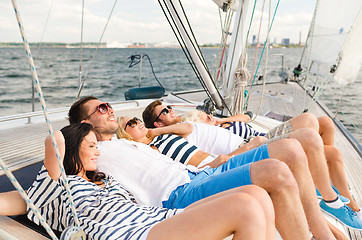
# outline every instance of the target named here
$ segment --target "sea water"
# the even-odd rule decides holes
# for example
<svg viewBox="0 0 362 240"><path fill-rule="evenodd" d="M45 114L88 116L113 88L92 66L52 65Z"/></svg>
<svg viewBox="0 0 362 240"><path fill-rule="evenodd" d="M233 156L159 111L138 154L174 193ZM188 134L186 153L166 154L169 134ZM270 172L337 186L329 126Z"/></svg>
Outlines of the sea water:
<svg viewBox="0 0 362 240"><path fill-rule="evenodd" d="M131 55L148 55L151 61L155 75L167 92L195 89L200 89L201 85L189 64L182 50L178 48L116 49L102 48L97 50L90 48L82 49L82 58L80 58L80 48L43 48L38 52L38 48L33 48L32 52L35 57L35 64L38 76L47 105L48 109L70 106L74 101L78 91L80 79L79 69L81 65L82 79L86 75L84 88L80 96L92 95L108 101L118 101L124 99L124 94L129 88L158 85L152 72L151 66L148 59L144 56L140 73L140 64L129 69ZM28 61L23 48L0 48L0 117L32 111L32 79ZM361 103L362 97L362 71L355 83L345 86L342 100L338 108L340 112L341 120L361 144L362 140L362 124L360 120L362 113ZM284 61L284 71L291 73L292 69L299 63L302 48L273 48L269 50L267 79L278 80L282 61ZM341 96L341 86L331 81L319 98L335 113ZM212 74L217 67L217 57L220 49L214 48L201 48ZM249 48L248 67L252 70L254 63L254 49ZM264 60L259 68L258 75L263 75L264 67ZM41 110L41 106L36 96L35 111ZM258 56L255 63L255 70L258 64ZM141 81L138 80L141 74Z"/></svg>

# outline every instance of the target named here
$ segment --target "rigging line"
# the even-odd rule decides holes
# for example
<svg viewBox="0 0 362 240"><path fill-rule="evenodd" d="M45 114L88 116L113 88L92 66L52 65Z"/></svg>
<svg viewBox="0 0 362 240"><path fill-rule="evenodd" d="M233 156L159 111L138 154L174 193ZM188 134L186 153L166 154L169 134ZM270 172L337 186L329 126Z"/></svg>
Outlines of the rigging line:
<svg viewBox="0 0 362 240"><path fill-rule="evenodd" d="M254 14L255 12L256 4L257 0L255 0L254 3L252 14L250 20L250 22L248 30L245 44L247 48L247 41L248 43L247 39L248 40L251 27L253 19Z"/></svg>
<svg viewBox="0 0 362 240"><path fill-rule="evenodd" d="M261 61L262 58L264 53L266 43L265 41L264 45L259 61L253 80L251 84L250 90L251 92L251 88L254 83L256 75L256 74L258 71ZM271 23L269 31L271 31L271 27L272 28L275 17L280 1L281 0L278 0L274 13ZM250 98L250 93L249 91L246 102L246 106L248 106L249 96Z"/></svg>
<svg viewBox="0 0 362 240"><path fill-rule="evenodd" d="M79 87L79 91L78 91L76 99L78 99L80 98L80 94L84 86L85 82L86 79L89 72L90 67L93 60L94 60L100 45L105 32L111 17L115 8L116 4L118 0L115 0L112 8L106 23L100 38L99 40L94 54L90 60L88 66L87 65L87 70L81 83L81 86Z"/></svg>
<svg viewBox="0 0 362 240"><path fill-rule="evenodd" d="M271 0L269 0L269 6L268 23L267 40L266 42L267 46L265 61L264 72L263 84L262 89L260 101L257 112L256 113L254 118L252 119L255 119L258 115L260 111L264 96L265 89L265 85L267 76L268 56L269 48L269 43L270 25L271 7Z"/></svg>
<svg viewBox="0 0 362 240"><path fill-rule="evenodd" d="M217 70L218 72L217 76L215 80L216 81L220 80L219 79L220 74L223 61L223 56L224 58L227 42L228 37L229 33L231 24L231 20L233 13L232 11L232 13L225 17L226 18L227 16L228 20L225 20L224 27L222 30L222 38L221 45L222 51L219 62L219 66Z"/></svg>
<svg viewBox="0 0 362 240"><path fill-rule="evenodd" d="M83 41L83 35L84 19L84 0L82 0L82 9L81 26L81 33L80 50L80 55L79 72L79 87L81 86L82 72L82 57Z"/></svg>
<svg viewBox="0 0 362 240"><path fill-rule="evenodd" d="M310 79L311 77L310 71L313 63L311 56L312 51L313 43L314 38L313 37L315 25L315 23L317 12L319 8L319 0L317 0L315 8L309 31L309 38L306 42L305 48L307 45L308 44L308 56L306 60L306 66L308 66L308 70L306 76L305 84L307 85L307 79ZM303 109L306 109L307 103L306 97L307 95L307 90L305 86L304 91L305 101L303 101ZM302 57L300 60L300 64L303 60L303 59ZM303 56L304 54L304 48L303 50ZM309 45L308 42L308 41L309 41Z"/></svg>
<svg viewBox="0 0 362 240"><path fill-rule="evenodd" d="M192 39L190 36L185 26L181 20L180 16L176 10L176 9L172 1L170 1L171 4L182 26L182 27L185 31L187 36L190 40L193 39L193 41L191 41L192 45L192 46L196 51L198 57L201 61L204 67L210 76L210 73L208 67L201 51L199 47L199 45L191 27L188 19L185 12L182 4L180 0L178 0L183 14L186 20L187 24L188 27L191 33Z"/></svg>
<svg viewBox="0 0 362 240"><path fill-rule="evenodd" d="M43 30L40 41L37 51L37 53L34 57L35 59L39 59L38 58L40 55L40 50L43 40L43 38L45 33L46 27L48 23L49 17L53 7L54 0L52 0L47 16Z"/></svg>
<svg viewBox="0 0 362 240"><path fill-rule="evenodd" d="M199 46L197 42L196 38L193 32L185 12L180 0L179 0L179 4L181 8L190 30L192 35L195 42L191 41L192 46L194 50L195 50L198 57L204 67L204 68L210 79L212 79L211 73L210 72L206 64L205 58L204 60L201 50L200 49L200 48L195 46L195 43ZM176 14L176 16L181 24L182 28L184 29L187 36L190 41L191 39L189 34L186 30L185 26L181 20L180 16L176 10L176 9L172 1L169 1L171 5L171 6ZM223 106L227 109L229 113L231 113L230 109L229 109L221 95L216 86L214 81L211 81L211 85L212 83L220 99ZM213 99L210 97L211 93L210 95L208 94L210 99Z"/></svg>
<svg viewBox="0 0 362 240"><path fill-rule="evenodd" d="M189 63L195 74L201 85L204 89L209 99L212 99L210 93L209 93L205 84L201 79L201 75L194 62L188 49L185 47L186 45L183 38L182 39L180 31L176 26L175 20L171 15L170 10L164 0L163 1L164 7L162 4L160 0L158 0L160 6L171 28L185 55ZM166 14L165 8L166 8L168 12L170 17L168 17L167 12ZM173 25L171 22L169 18L173 21Z"/></svg>
<svg viewBox="0 0 362 240"><path fill-rule="evenodd" d="M58 238L50 227L46 222L39 212L34 204L30 199L12 173L7 167L6 165L0 157L0 166L4 171L10 181L25 201L28 207L34 212L35 216L39 219L41 224L52 239L57 240Z"/></svg>
<svg viewBox="0 0 362 240"><path fill-rule="evenodd" d="M233 34L235 38L234 42L236 43L237 42L237 38L239 35L239 31L241 20L241 16L243 13L243 7L241 7L241 11L239 15L238 16L238 22L237 20L238 25L236 29L237 29L237 31L235 34L233 31ZM228 75L226 81L228 84L230 80L231 70L231 63L228 71ZM228 58L231 57L231 61L229 62L234 62L235 51L235 47L233 52L232 50L232 54L230 57L228 54ZM231 95L227 96L225 97L227 98L231 97L229 96ZM244 3L244 0L241 2Z"/></svg>
<svg viewBox="0 0 362 240"><path fill-rule="evenodd" d="M14 0L12 0L13 5L19 28L22 38L24 46L29 63L31 70L32 76L34 81L42 107L43 112L48 129L51 138L58 163L59 167L61 171L61 175L65 186L71 209L76 226L79 228L80 224L75 209L73 200L68 182L60 155L57 143L56 142L53 129L49 118L48 113L40 84L38 78L37 74L30 48L25 34L24 28L21 21L20 16L17 5Z"/></svg>
<svg viewBox="0 0 362 240"><path fill-rule="evenodd" d="M337 106L336 112L333 118L336 118L338 113L339 113L339 110L342 100L345 88L345 85L343 85L342 88L341 93Z"/></svg>
<svg viewBox="0 0 362 240"><path fill-rule="evenodd" d="M324 91L325 87L329 81L330 79L328 77L324 77L322 83L323 84L315 84L316 86L315 94L313 95L311 100L310 101L309 105L304 109L307 110L308 110L312 104L313 102L317 102L320 95L321 95L322 91ZM322 87L317 87L320 86Z"/></svg>
<svg viewBox="0 0 362 240"><path fill-rule="evenodd" d="M250 92L252 83L251 84L254 74L255 66L257 55L257 53L259 41L261 29L263 16L264 12L265 0L263 0L262 10L261 14L259 27L257 41L255 46L255 50L254 59L253 65L251 73L250 84L249 92ZM255 74L256 76L256 73Z"/></svg>
<svg viewBox="0 0 362 240"><path fill-rule="evenodd" d="M166 6L162 6L162 4L160 1L161 0L158 1L163 12L171 28L185 55L190 65L193 69L196 76L199 80L201 82L202 82L201 79L199 71L198 71L194 62L191 57L191 55L188 49L185 47L186 45L183 38L182 39L181 34L179 30L176 26L175 20L173 19L171 15L170 10L164 0L163 3ZM166 8L169 14L169 17L167 14L164 8ZM170 18L172 19L172 23L171 24Z"/></svg>
<svg viewBox="0 0 362 240"><path fill-rule="evenodd" d="M305 50L307 46L308 41L311 36L312 32L312 29L314 29L314 27L317 11L319 1L317 0L315 10L314 8L314 12L310 27L308 33L307 38L305 42L305 43L299 64L301 64L304 56Z"/></svg>

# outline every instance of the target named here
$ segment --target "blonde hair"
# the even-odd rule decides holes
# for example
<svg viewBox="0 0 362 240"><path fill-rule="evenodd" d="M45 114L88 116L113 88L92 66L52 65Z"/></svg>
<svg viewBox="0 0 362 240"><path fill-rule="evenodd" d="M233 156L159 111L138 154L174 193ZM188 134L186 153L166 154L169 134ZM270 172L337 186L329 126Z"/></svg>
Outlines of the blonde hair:
<svg viewBox="0 0 362 240"><path fill-rule="evenodd" d="M200 116L202 112L202 111L195 109L193 110L192 110L182 116L182 122L191 122L204 123L200 120Z"/></svg>
<svg viewBox="0 0 362 240"><path fill-rule="evenodd" d="M130 141L134 141L133 140L132 136L125 131L123 127L122 128L123 122L125 117L118 117L117 120L117 122L119 126L116 133L117 138L119 139L123 138Z"/></svg>

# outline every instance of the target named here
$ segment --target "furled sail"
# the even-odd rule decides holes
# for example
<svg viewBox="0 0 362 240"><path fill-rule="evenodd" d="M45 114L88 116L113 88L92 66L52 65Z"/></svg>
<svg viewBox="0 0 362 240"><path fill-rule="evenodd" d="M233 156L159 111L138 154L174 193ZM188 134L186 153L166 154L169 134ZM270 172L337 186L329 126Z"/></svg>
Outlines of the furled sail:
<svg viewBox="0 0 362 240"><path fill-rule="evenodd" d="M360 12L362 8L362 0L350 0L344 1L342 5L340 0L319 0L317 3L315 15L311 27L311 33L307 42L309 50L307 53L304 64L308 66L310 72L324 76L331 76L330 73L336 70L335 68L338 63L338 56L342 47L345 42L347 37L351 30L352 26Z"/></svg>

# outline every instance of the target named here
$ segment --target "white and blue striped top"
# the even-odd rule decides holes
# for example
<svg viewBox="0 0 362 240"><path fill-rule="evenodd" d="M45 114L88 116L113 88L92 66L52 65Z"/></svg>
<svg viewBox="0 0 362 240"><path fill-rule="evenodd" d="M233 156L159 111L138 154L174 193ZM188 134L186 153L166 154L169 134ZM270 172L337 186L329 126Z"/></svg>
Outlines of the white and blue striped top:
<svg viewBox="0 0 362 240"><path fill-rule="evenodd" d="M256 131L249 126L244 122L228 122L229 126L224 129L226 129L239 136L243 138L243 139L247 139L251 136L264 136L265 134L266 133L261 133Z"/></svg>
<svg viewBox="0 0 362 240"><path fill-rule="evenodd" d="M153 140L149 145L157 147L157 148L162 154L167 156L177 162L184 163L182 164L187 164L191 158L199 149L194 145L188 142L188 141L181 137L176 135L170 134L164 134L166 135L161 135L153 139Z"/></svg>
<svg viewBox="0 0 362 240"><path fill-rule="evenodd" d="M86 234L88 239L123 239L128 240L135 239L139 239L146 231L159 222L176 214L181 210L172 210L156 207L141 207L135 203L132 195L126 190L112 177L108 177L103 188L80 177L74 176L68 176L69 185L71 190L81 227ZM40 213L46 220L50 227L58 231L62 231L73 223L73 217L70 210L68 199L64 185L62 180L55 181L50 178L44 165L38 174L36 179L28 191L28 195L38 209ZM27 217L39 225L39 221L29 208Z"/></svg>

